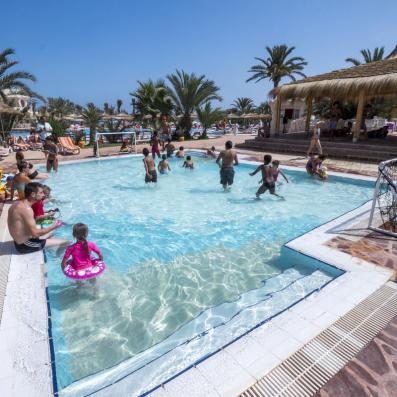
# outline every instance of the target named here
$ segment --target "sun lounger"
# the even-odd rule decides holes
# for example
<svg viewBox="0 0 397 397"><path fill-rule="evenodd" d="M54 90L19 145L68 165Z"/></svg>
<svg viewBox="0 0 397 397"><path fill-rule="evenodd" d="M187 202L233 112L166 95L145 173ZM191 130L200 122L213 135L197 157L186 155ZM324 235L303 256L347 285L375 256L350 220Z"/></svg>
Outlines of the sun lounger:
<svg viewBox="0 0 397 397"><path fill-rule="evenodd" d="M26 151L30 149L30 145L22 143L14 143L16 144L12 144L12 147L13 151L17 152L18 151Z"/></svg>
<svg viewBox="0 0 397 397"><path fill-rule="evenodd" d="M74 144L70 137L59 137L58 140L58 145L59 149L62 154L79 154L80 152L80 147Z"/></svg>
<svg viewBox="0 0 397 397"><path fill-rule="evenodd" d="M9 155L10 154L10 150L7 148L1 148L0 151L0 157L5 157Z"/></svg>

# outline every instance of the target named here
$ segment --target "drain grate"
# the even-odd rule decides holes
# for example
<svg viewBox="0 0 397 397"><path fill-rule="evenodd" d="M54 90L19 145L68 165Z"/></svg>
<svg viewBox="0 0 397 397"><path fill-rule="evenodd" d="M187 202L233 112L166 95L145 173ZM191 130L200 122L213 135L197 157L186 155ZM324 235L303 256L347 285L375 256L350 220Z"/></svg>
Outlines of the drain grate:
<svg viewBox="0 0 397 397"><path fill-rule="evenodd" d="M376 291L328 328L259 380L252 386L241 394L240 397L309 397L316 393L319 389L365 347L397 314L397 285L389 282Z"/></svg>

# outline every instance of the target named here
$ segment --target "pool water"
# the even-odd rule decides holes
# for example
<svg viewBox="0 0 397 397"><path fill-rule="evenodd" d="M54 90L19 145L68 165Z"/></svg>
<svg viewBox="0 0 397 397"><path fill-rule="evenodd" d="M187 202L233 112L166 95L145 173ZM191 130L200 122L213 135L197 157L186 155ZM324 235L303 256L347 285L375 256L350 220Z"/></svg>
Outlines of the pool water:
<svg viewBox="0 0 397 397"><path fill-rule="evenodd" d="M170 175L160 175L157 185L145 184L142 158L136 157L62 165L57 175L51 175L48 182L67 225L56 232L57 236L72 239L71 231L73 223L82 222L90 227L89 239L102 249L108 268L98 279L98 287L96 291L88 283L79 288L61 273L60 258L48 251L48 290L50 302L57 385L62 396L80 396L108 390L107 386L113 384L114 391L128 390L129 395L138 395L152 388L280 312L341 274L339 270L283 247L287 241L369 200L373 190L373 183L331 176L326 183L312 179L300 171L287 171L291 183L278 186L277 190L286 200L264 194L260 201L254 198L260 176L248 176L255 166L243 164L236 168L235 184L230 192L224 192L219 182L219 170L213 160L194 156L194 171L182 169L182 160L172 158Z"/></svg>

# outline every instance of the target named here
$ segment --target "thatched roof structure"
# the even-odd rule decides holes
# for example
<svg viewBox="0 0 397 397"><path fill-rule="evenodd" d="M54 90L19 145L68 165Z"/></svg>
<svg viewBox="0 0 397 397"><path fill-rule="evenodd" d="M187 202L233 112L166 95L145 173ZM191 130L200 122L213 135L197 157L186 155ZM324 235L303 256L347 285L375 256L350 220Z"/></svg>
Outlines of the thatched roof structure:
<svg viewBox="0 0 397 397"><path fill-rule="evenodd" d="M307 78L278 87L272 90L270 94L274 96L278 96L284 99L289 98L323 97L340 98L356 98L363 93L367 96L380 96L393 94L397 96L397 58L392 57L384 60L338 70Z"/></svg>

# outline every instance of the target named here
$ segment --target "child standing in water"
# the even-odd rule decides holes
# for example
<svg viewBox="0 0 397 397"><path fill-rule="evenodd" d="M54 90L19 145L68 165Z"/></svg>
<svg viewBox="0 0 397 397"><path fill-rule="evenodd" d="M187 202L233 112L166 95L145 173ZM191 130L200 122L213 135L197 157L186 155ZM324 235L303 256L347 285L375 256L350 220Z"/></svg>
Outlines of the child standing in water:
<svg viewBox="0 0 397 397"><path fill-rule="evenodd" d="M279 175L283 175L282 176L288 184L289 182L289 181L287 177L285 175L282 170L279 169L279 164L280 164L279 160L273 160L271 170L274 182L277 182L278 178Z"/></svg>
<svg viewBox="0 0 397 397"><path fill-rule="evenodd" d="M176 154L176 157L180 158L184 158L184 147L182 146L180 146L179 149Z"/></svg>
<svg viewBox="0 0 397 397"><path fill-rule="evenodd" d="M186 159L183 164L183 168L188 168L192 170L194 169L194 165L192 159L190 155L189 154L186 158Z"/></svg>
<svg viewBox="0 0 397 397"><path fill-rule="evenodd" d="M145 182L148 183L150 182L155 183L157 182L157 176L156 167L155 163L153 159L149 157L149 150L146 148L144 148L143 151L144 158L143 161L146 173L145 176Z"/></svg>
<svg viewBox="0 0 397 397"><path fill-rule="evenodd" d="M207 149L206 153L206 157L216 158L217 156L215 152L215 147L213 146L212 145L211 149Z"/></svg>
<svg viewBox="0 0 397 397"><path fill-rule="evenodd" d="M262 175L262 180L260 181L261 185L256 193L256 198L259 199L260 195L264 193L268 190L270 194L275 195L281 197L275 193L275 184L273 176L272 171L271 163L272 159L271 155L264 155L264 164L257 167L255 171L249 174L252 176L261 171Z"/></svg>
<svg viewBox="0 0 397 397"><path fill-rule="evenodd" d="M70 265L76 272L83 271L96 265L96 261L103 261L103 256L100 250L94 242L87 241L88 233L88 226L82 223L78 223L73 226L73 236L77 239L75 243L67 247L61 265L63 271L68 264L68 260L71 256L72 258ZM99 259L96 259L91 257L91 252L95 252ZM95 284L96 278L89 278L90 283Z"/></svg>
<svg viewBox="0 0 397 397"><path fill-rule="evenodd" d="M162 156L162 160L159 162L158 166L158 170L160 173L161 174L168 174L168 171L171 171L171 169L168 162L167 157L164 153Z"/></svg>
<svg viewBox="0 0 397 397"><path fill-rule="evenodd" d="M172 157L175 150L175 146L172 144L171 139L168 139L168 142L165 146L166 154L167 152L167 157Z"/></svg>

